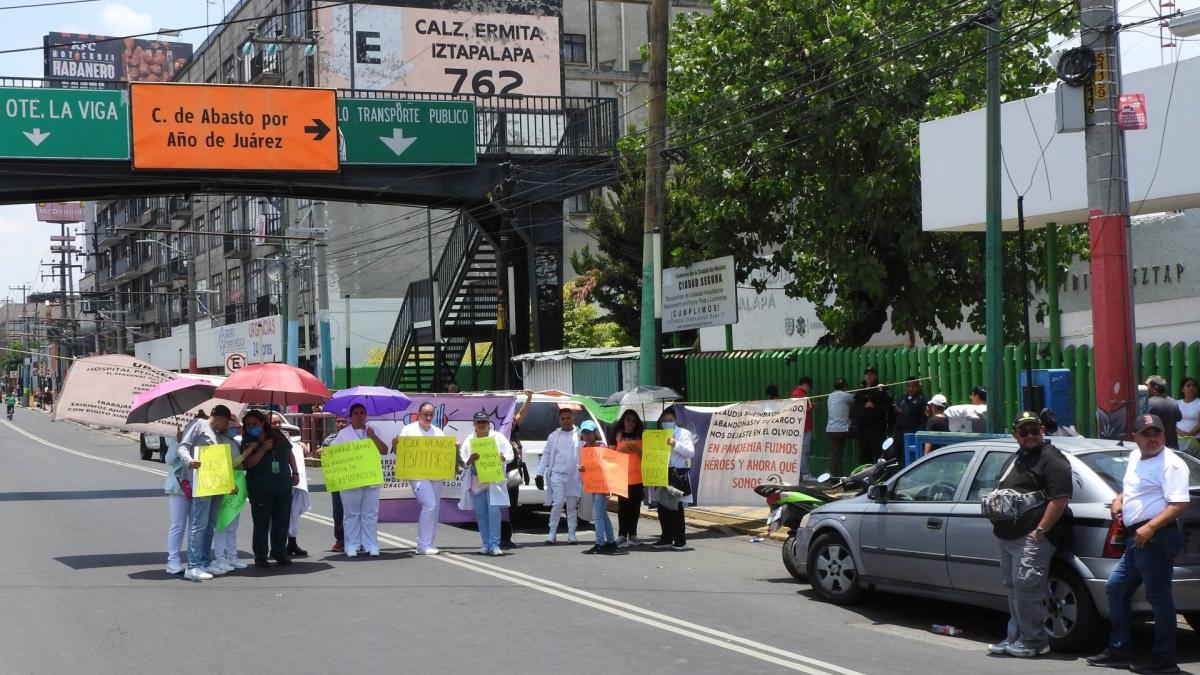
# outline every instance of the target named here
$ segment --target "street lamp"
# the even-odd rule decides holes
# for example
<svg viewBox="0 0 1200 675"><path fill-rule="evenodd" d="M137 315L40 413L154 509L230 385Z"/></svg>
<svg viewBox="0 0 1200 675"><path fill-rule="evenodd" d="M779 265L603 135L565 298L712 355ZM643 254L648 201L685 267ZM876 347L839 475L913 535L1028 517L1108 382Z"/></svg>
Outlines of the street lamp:
<svg viewBox="0 0 1200 675"><path fill-rule="evenodd" d="M164 242L150 239L142 239L135 242L145 244L156 244L181 255L186 266L187 278L186 284L187 290L188 332L188 373L198 373L197 354L197 342L196 327L197 313L195 267L195 259L193 255Z"/></svg>

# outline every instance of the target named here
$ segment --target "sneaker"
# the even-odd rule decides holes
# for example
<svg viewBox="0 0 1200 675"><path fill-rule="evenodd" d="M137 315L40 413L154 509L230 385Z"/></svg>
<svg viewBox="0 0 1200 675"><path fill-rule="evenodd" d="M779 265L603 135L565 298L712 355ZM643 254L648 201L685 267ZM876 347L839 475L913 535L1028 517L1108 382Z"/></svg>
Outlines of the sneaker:
<svg viewBox="0 0 1200 675"><path fill-rule="evenodd" d="M212 580L213 575L200 568L188 568L184 574L185 579L198 581L205 580Z"/></svg>
<svg viewBox="0 0 1200 675"><path fill-rule="evenodd" d="M351 550L349 551L345 551L345 555L349 558L353 558L358 556L358 550Z"/></svg>
<svg viewBox="0 0 1200 675"><path fill-rule="evenodd" d="M659 550L669 548L671 547L671 542L666 540L661 540L661 539L652 543L651 546L653 549L657 549Z"/></svg>
<svg viewBox="0 0 1200 675"><path fill-rule="evenodd" d="M225 574L228 570L225 568L214 563L202 569L209 574L215 576L220 576Z"/></svg>
<svg viewBox="0 0 1200 675"><path fill-rule="evenodd" d="M180 563L176 562L169 562L166 566L166 572L171 575L174 575L182 573L186 570L185 566Z"/></svg>
<svg viewBox="0 0 1200 675"><path fill-rule="evenodd" d="M621 536L617 538L616 543L618 546L622 546L626 543L628 539L624 536Z"/></svg>
<svg viewBox="0 0 1200 675"><path fill-rule="evenodd" d="M438 555L440 552L440 550L434 547L430 547L423 549L417 549L416 552L417 555Z"/></svg>
<svg viewBox="0 0 1200 675"><path fill-rule="evenodd" d="M599 545L594 545L594 546L583 550L581 553L591 555L597 554L603 552L603 547Z"/></svg>
<svg viewBox="0 0 1200 675"><path fill-rule="evenodd" d="M486 555L490 554L491 549L490 548L486 546L482 546L478 551L480 555Z"/></svg>
<svg viewBox="0 0 1200 675"><path fill-rule="evenodd" d="M1148 674L1171 673L1179 673L1180 669L1175 661L1170 660L1160 657L1152 656L1149 662L1137 664L1130 667L1130 670L1135 673Z"/></svg>
<svg viewBox="0 0 1200 675"><path fill-rule="evenodd" d="M269 568L271 565L268 559L264 558L259 558L255 560L255 566L258 568Z"/></svg>
<svg viewBox="0 0 1200 675"><path fill-rule="evenodd" d="M1030 658L1043 655L1050 651L1049 645L1044 645L1037 648L1027 646L1019 642L1015 643L1010 643L1006 649L1006 653L1011 656L1019 658Z"/></svg>
<svg viewBox="0 0 1200 675"><path fill-rule="evenodd" d="M344 548L343 544L339 542L335 542L335 543L329 550L332 552L343 552Z"/></svg>
<svg viewBox="0 0 1200 675"><path fill-rule="evenodd" d="M498 547L491 549L490 554L492 556L497 556L497 557L507 555Z"/></svg>
<svg viewBox="0 0 1200 675"><path fill-rule="evenodd" d="M989 653L997 655L1006 655L1010 644L1006 639L1000 642L988 645L987 649Z"/></svg>
<svg viewBox="0 0 1200 675"><path fill-rule="evenodd" d="M244 569L248 567L247 563L245 563L236 558L228 558L223 561L234 569Z"/></svg>
<svg viewBox="0 0 1200 675"><path fill-rule="evenodd" d="M554 536L547 536L544 541L545 545L555 545L556 543L556 537Z"/></svg>
<svg viewBox="0 0 1200 675"><path fill-rule="evenodd" d="M279 557L275 558L277 564L281 566L288 566L292 564L290 557L284 556Z"/></svg>
<svg viewBox="0 0 1200 675"><path fill-rule="evenodd" d="M520 545L510 540L505 541L501 541L500 548L504 550L508 550L520 548Z"/></svg>
<svg viewBox="0 0 1200 675"><path fill-rule="evenodd" d="M227 573L232 571L236 568L227 562L223 559L218 559L220 560L216 560L212 563L212 567L218 567Z"/></svg>
<svg viewBox="0 0 1200 675"><path fill-rule="evenodd" d="M1093 656L1087 657L1086 661L1090 666L1109 667L1122 669L1127 668L1131 665L1132 658L1132 653L1115 650L1108 646L1099 654Z"/></svg>
<svg viewBox="0 0 1200 675"><path fill-rule="evenodd" d="M379 549L373 549L368 551L368 555L372 557L380 557L381 553Z"/></svg>
<svg viewBox="0 0 1200 675"><path fill-rule="evenodd" d="M614 542L607 542L603 547L602 553L606 555L624 555L629 552L623 550Z"/></svg>
<svg viewBox="0 0 1200 675"><path fill-rule="evenodd" d="M621 549L626 549L634 545L627 539L618 540L617 546Z"/></svg>
<svg viewBox="0 0 1200 675"><path fill-rule="evenodd" d="M684 542L679 544L675 544L671 545L670 549L677 551L686 551L691 550Z"/></svg>
<svg viewBox="0 0 1200 675"><path fill-rule="evenodd" d="M568 533L567 544L575 545L579 543L577 537L575 533Z"/></svg>
<svg viewBox="0 0 1200 675"><path fill-rule="evenodd" d="M629 545L634 546L640 546L644 543L635 536L630 536L627 541L628 541Z"/></svg>

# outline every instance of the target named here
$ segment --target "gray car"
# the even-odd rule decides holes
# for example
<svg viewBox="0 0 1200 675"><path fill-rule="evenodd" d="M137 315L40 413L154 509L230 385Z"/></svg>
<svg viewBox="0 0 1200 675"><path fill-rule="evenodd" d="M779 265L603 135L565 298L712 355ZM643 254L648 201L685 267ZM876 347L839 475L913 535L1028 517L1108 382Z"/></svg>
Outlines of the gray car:
<svg viewBox="0 0 1200 675"><path fill-rule="evenodd" d="M1015 440L996 439L967 442L943 447L902 470L888 481L871 487L867 494L823 505L806 516L797 532L795 556L817 595L836 604L854 603L864 591L873 589L1007 610L1007 604L1000 585L999 553L990 522L981 514L980 497L995 488L1002 466L1017 448ZM1104 624L1109 614L1105 583L1123 551L1124 537L1110 516L1109 506L1120 487L1133 443L1080 438L1052 438L1071 463L1074 481L1072 537L1056 555L1051 570L1048 628L1054 650L1077 651L1093 646L1107 634ZM1200 461L1182 454L1189 467L1192 505L1182 519L1185 546L1175 562L1173 591L1178 610L1195 629L1200 625ZM1147 613L1151 610L1140 589L1132 602L1135 613Z"/></svg>

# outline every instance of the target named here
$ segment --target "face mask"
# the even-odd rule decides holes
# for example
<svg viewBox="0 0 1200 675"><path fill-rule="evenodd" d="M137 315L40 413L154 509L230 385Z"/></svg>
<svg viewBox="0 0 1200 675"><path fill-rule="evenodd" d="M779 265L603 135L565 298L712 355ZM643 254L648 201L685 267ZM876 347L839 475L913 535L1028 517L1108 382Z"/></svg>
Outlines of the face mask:
<svg viewBox="0 0 1200 675"><path fill-rule="evenodd" d="M247 428L246 433L247 436L253 439L259 438L262 434L262 427L253 427L251 428Z"/></svg>
<svg viewBox="0 0 1200 675"><path fill-rule="evenodd" d="M662 422L660 427L664 430L672 430L676 427L674 422Z"/></svg>

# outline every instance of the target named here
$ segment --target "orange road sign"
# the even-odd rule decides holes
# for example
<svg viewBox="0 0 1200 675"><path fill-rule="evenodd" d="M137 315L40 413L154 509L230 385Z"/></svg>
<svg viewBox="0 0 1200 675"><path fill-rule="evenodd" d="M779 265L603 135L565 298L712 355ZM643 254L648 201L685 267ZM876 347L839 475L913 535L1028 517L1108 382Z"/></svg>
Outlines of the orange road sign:
<svg viewBox="0 0 1200 675"><path fill-rule="evenodd" d="M336 94L333 89L165 83L131 83L131 121L133 144L133 168L142 169L337 171L339 167L336 122Z"/></svg>

